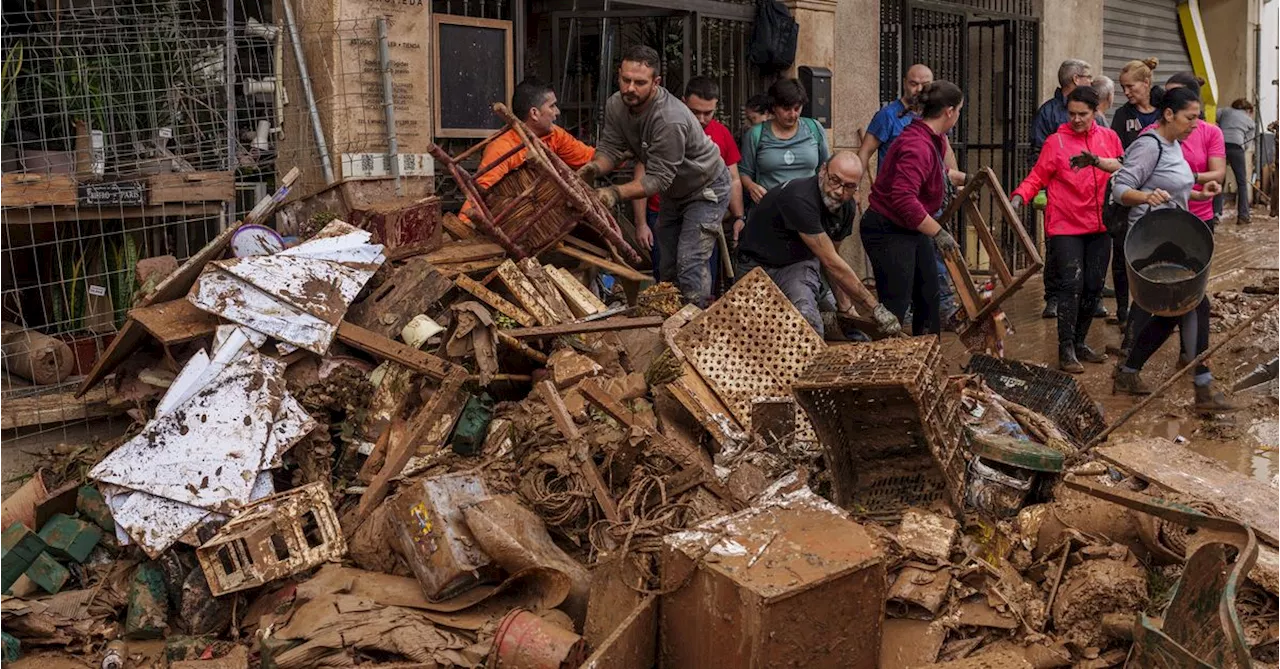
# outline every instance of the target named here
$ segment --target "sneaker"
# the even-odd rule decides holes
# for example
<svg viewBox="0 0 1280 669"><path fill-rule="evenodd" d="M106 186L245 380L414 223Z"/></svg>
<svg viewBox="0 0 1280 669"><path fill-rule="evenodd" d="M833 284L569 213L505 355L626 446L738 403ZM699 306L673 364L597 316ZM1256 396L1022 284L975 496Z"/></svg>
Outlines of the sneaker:
<svg viewBox="0 0 1280 669"><path fill-rule="evenodd" d="M1056 319L1058 315L1058 305L1056 300L1046 300L1044 308L1041 315L1042 319Z"/></svg>
<svg viewBox="0 0 1280 669"><path fill-rule="evenodd" d="M1093 313L1093 318L1107 318L1110 314L1105 305L1099 302L1096 307Z"/></svg>
<svg viewBox="0 0 1280 669"><path fill-rule="evenodd" d="M1118 325L1122 330L1127 326L1128 312L1128 308L1118 306L1115 315L1106 319L1106 323Z"/></svg>
<svg viewBox="0 0 1280 669"><path fill-rule="evenodd" d="M1084 344L1075 345L1074 353L1078 360L1093 364L1100 364L1108 361L1108 356L1104 353L1097 352Z"/></svg>
<svg viewBox="0 0 1280 669"><path fill-rule="evenodd" d="M1062 371L1073 374L1083 374L1085 370L1083 366L1077 358L1075 348L1068 346L1061 346L1059 353L1059 359L1058 366Z"/></svg>
<svg viewBox="0 0 1280 669"><path fill-rule="evenodd" d="M1102 290L1101 297L1106 298L1115 298L1115 291L1113 287L1104 285L1104 287Z"/></svg>
<svg viewBox="0 0 1280 669"><path fill-rule="evenodd" d="M1237 225L1247 225L1251 224L1251 216L1245 216L1243 217L1237 217Z"/></svg>
<svg viewBox="0 0 1280 669"><path fill-rule="evenodd" d="M1152 390L1141 378L1138 371L1130 372L1126 372L1117 367L1115 375L1113 379L1113 394L1124 394L1142 396L1151 394Z"/></svg>
<svg viewBox="0 0 1280 669"><path fill-rule="evenodd" d="M1215 389L1212 383L1203 386L1195 385L1195 410L1203 412L1224 413L1238 411L1241 407L1228 401L1223 393Z"/></svg>

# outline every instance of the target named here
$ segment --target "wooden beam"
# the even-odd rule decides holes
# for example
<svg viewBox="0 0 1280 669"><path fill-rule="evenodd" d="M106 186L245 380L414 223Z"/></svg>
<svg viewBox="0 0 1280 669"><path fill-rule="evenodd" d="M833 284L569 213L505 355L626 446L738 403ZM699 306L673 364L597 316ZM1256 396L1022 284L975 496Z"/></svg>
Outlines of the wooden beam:
<svg viewBox="0 0 1280 669"><path fill-rule="evenodd" d="M220 321L218 317L197 307L185 298L182 298L146 307L140 307L129 311L129 317L138 323L151 335L166 346L193 340L203 336L213 335Z"/></svg>
<svg viewBox="0 0 1280 669"><path fill-rule="evenodd" d="M536 322L531 314L512 303L468 276L464 274L455 277L454 281L457 286L496 310L526 327L535 327Z"/></svg>
<svg viewBox="0 0 1280 669"><path fill-rule="evenodd" d="M548 408L559 430L570 443L573 450L580 454L580 458L569 458L579 465L582 474L591 488L594 496L609 521L618 522L620 518L616 505L591 456L589 445L585 442L552 381L545 379L535 385L536 391Z"/></svg>
<svg viewBox="0 0 1280 669"><path fill-rule="evenodd" d="M69 206L74 207L77 203L77 187L74 179L71 175L54 174L46 175L15 173L3 174L3 206L7 208L14 207ZM17 213L6 211L6 222L9 222L7 217Z"/></svg>
<svg viewBox="0 0 1280 669"><path fill-rule="evenodd" d="M558 323L572 321L575 317L559 291L547 275L545 269L537 259L531 257L520 260L517 265L537 290L556 317Z"/></svg>
<svg viewBox="0 0 1280 669"><path fill-rule="evenodd" d="M606 271L621 279L639 282L652 281L652 276L646 274L627 266L586 252L560 242L555 248L555 251Z"/></svg>
<svg viewBox="0 0 1280 669"><path fill-rule="evenodd" d="M545 337L602 332L608 332L629 329L660 327L666 318L659 316L646 316L644 317L619 317L587 322L576 322L557 325L525 328L517 328L506 330L507 334L517 339L537 337Z"/></svg>
<svg viewBox="0 0 1280 669"><path fill-rule="evenodd" d="M3 400L3 410L0 414L0 429L9 429L38 426L46 426L70 421L101 417L125 412L125 406L114 407L109 404L109 394L106 388L100 388L84 397L78 397L72 392L48 393L29 397L9 398Z"/></svg>
<svg viewBox="0 0 1280 669"><path fill-rule="evenodd" d="M424 373L433 378L442 381L455 373L466 373L458 365L400 342L394 341L351 323L344 321L338 326L337 337L339 341L377 356L403 365L414 371Z"/></svg>
<svg viewBox="0 0 1280 669"><path fill-rule="evenodd" d="M606 306L589 290L584 286L567 270L548 264L544 269L549 279L562 294L569 307L578 318L592 315L606 310Z"/></svg>
<svg viewBox="0 0 1280 669"><path fill-rule="evenodd" d="M221 202L235 200L235 189L232 171L223 172L191 172L154 175L148 178L148 188L147 195L149 204L154 205L170 203L205 201L214 201Z"/></svg>
<svg viewBox="0 0 1280 669"><path fill-rule="evenodd" d="M537 322L544 326L551 326L561 323L561 319L557 317L536 288L520 270L515 263L508 259L496 269L498 278L519 304L523 308L531 314Z"/></svg>

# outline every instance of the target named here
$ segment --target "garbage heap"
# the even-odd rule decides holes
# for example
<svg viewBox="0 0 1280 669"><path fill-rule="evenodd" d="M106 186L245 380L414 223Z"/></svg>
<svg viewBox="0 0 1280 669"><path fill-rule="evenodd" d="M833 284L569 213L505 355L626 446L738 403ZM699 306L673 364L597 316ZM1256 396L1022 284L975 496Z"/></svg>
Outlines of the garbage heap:
<svg viewBox="0 0 1280 669"><path fill-rule="evenodd" d="M1106 667L1170 656L1232 666L1276 659L1276 553L1274 487L1236 478L1209 462L1177 463L1194 455L1159 439L1080 450L1105 425L1101 413L1073 379L1042 367L975 355L965 375L946 378L939 339L926 337L827 346L760 269L748 275L705 311L684 305L668 283L626 294L601 288L602 252L581 263L585 241L517 261L479 240L453 240L429 252L387 251L366 232L335 219L298 245L276 253L223 259L222 237L158 285L159 298L143 301L87 383L104 381L133 402L136 425L118 441L61 453L4 504L4 655L17 666L192 667L869 667ZM1173 476L1180 467L1199 467L1199 488Z"/></svg>

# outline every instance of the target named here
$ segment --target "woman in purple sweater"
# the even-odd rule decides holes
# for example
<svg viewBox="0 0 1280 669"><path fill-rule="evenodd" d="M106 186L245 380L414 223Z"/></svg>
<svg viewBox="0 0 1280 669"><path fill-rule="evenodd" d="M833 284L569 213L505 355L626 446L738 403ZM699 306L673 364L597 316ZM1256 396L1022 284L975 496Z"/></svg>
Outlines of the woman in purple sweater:
<svg viewBox="0 0 1280 669"><path fill-rule="evenodd" d="M869 208L860 221L861 237L872 266L879 300L901 321L910 305L913 316L913 334L940 333L939 277L931 243L945 254L958 249L955 239L933 218L943 208L948 172L944 158L949 148L945 135L956 124L964 101L960 88L948 81L935 81L924 87L915 100L919 116L908 125L891 145L879 170L869 200Z"/></svg>

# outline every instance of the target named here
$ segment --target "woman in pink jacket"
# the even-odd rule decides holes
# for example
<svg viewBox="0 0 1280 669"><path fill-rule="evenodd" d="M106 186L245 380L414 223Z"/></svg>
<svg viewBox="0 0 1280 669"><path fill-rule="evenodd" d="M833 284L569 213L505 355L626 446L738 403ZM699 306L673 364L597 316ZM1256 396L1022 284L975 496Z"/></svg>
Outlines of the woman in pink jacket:
<svg viewBox="0 0 1280 669"><path fill-rule="evenodd" d="M1084 373L1082 362L1103 363L1107 356L1088 347L1086 341L1093 314L1099 302L1110 257L1111 243L1102 220L1102 211L1107 193L1108 171L1099 166L1098 159L1117 158L1124 153L1117 133L1094 122L1099 99L1092 87L1077 87L1067 98L1068 121L1046 140L1037 162L1028 176L1014 191L1012 202L1016 209L1047 187L1049 199L1044 221L1049 251L1045 254L1057 264L1053 269L1062 281L1057 320L1060 369L1072 373ZM1082 165L1081 154L1087 155L1087 165L1074 168L1073 163ZM1119 167L1114 161L1104 161L1110 168Z"/></svg>

